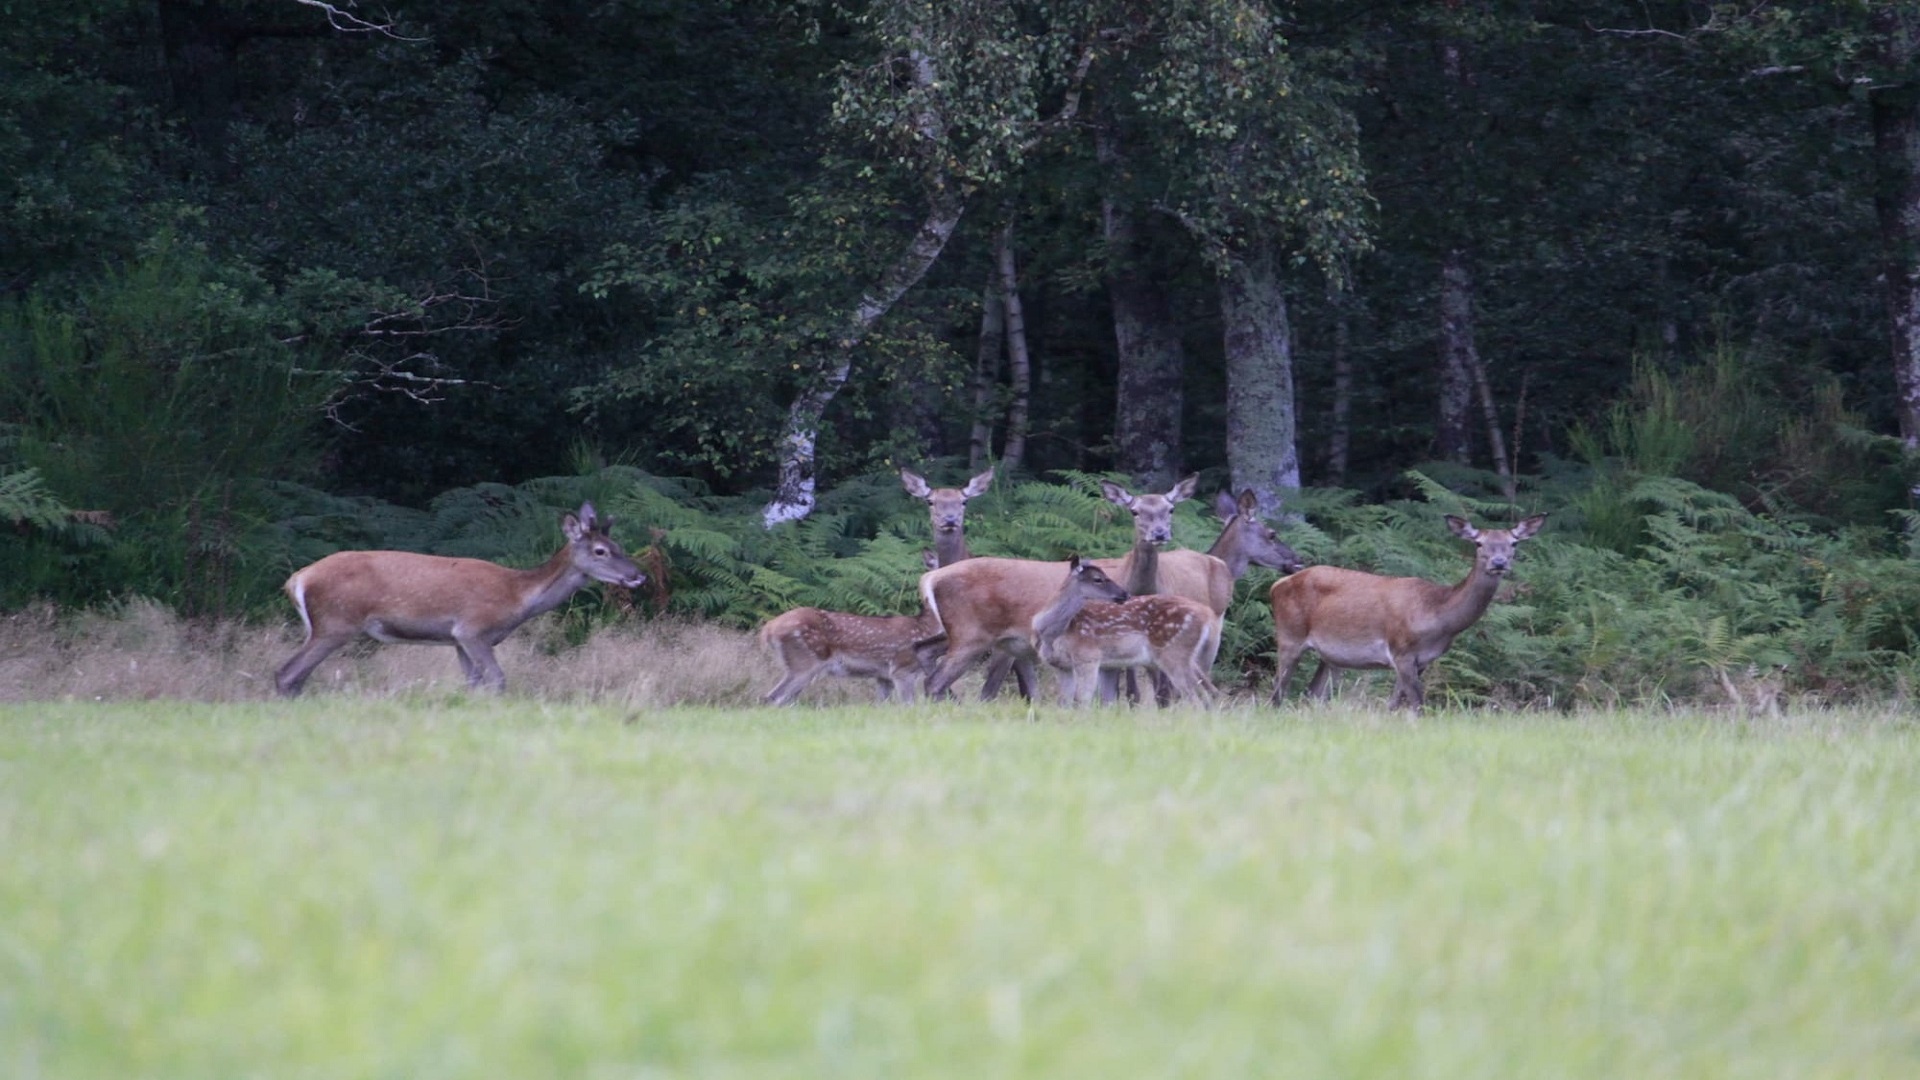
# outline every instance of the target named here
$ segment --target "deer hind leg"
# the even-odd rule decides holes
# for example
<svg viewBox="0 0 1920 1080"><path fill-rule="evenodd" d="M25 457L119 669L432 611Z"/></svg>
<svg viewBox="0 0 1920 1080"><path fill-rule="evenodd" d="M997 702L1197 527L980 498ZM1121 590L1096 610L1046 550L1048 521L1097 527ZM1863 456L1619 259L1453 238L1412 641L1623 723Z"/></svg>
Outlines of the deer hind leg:
<svg viewBox="0 0 1920 1080"><path fill-rule="evenodd" d="M326 635L310 632L308 639L277 671L275 681L279 696L290 698L299 695L312 672L329 656L357 636L356 631L351 633Z"/></svg>
<svg viewBox="0 0 1920 1080"><path fill-rule="evenodd" d="M1013 673L1018 691L1026 700L1033 701L1038 688L1036 672L1031 661L1010 650L1002 648L993 650L981 693L981 700L990 700L997 697L1009 672Z"/></svg>
<svg viewBox="0 0 1920 1080"><path fill-rule="evenodd" d="M1335 665L1322 656L1306 690L1306 696L1323 703L1329 699L1332 684L1337 677L1338 671Z"/></svg>
<svg viewBox="0 0 1920 1080"><path fill-rule="evenodd" d="M1278 640L1276 662L1276 673L1272 696L1272 704L1277 707L1283 703L1287 688L1304 655L1305 649L1305 642L1292 642L1283 638Z"/></svg>
<svg viewBox="0 0 1920 1080"><path fill-rule="evenodd" d="M813 668L790 669L775 687L766 694L763 700L766 704L780 706L791 704L805 687L817 677L822 668Z"/></svg>
<svg viewBox="0 0 1920 1080"><path fill-rule="evenodd" d="M963 676L971 665L987 654L991 647L991 643L972 645L958 645L950 637L947 652L934 674L928 678L927 690L929 698L938 699L948 696L953 683Z"/></svg>

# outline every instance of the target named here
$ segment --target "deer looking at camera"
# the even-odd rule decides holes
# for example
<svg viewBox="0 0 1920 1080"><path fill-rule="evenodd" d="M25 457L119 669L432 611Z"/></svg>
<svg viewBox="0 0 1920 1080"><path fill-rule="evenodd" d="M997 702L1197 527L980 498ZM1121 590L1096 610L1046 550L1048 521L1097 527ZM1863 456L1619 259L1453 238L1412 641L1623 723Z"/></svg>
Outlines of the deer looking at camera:
<svg viewBox="0 0 1920 1080"><path fill-rule="evenodd" d="M947 638L947 654L927 683L931 696L944 695L972 664L996 647L1031 654L1030 622L1058 588L1061 563L1001 558L975 558L923 575L920 586L927 609L939 617ZM1296 553L1256 516L1254 493L1246 491L1236 500L1222 492L1214 505L1225 525L1208 553L1186 550L1158 551L1155 568L1161 592L1201 601L1222 618L1232 599L1234 583L1253 564L1291 572L1302 565ZM1122 576L1125 558L1093 561L1108 576Z"/></svg>
<svg viewBox="0 0 1920 1080"><path fill-rule="evenodd" d="M901 467L900 475L904 489L912 496L928 503L935 544L933 551L936 560L931 569L954 564L972 558L964 533L966 503L988 491L994 478L994 470L990 468L972 478L963 488L934 488L921 476ZM1003 649L995 649L991 656L982 693L983 700L995 698L1010 671L1023 698L1031 700L1037 691L1037 675L1031 658Z"/></svg>
<svg viewBox="0 0 1920 1080"><path fill-rule="evenodd" d="M453 645L469 685L500 693L506 680L492 649L528 619L556 608L592 580L633 589L646 580L609 532L613 518L598 516L591 503L583 503L578 512L565 514L561 523L567 543L541 567L519 570L480 560L394 551L342 551L328 556L292 574L283 587L299 612L306 631L306 642L278 671L275 684L281 696L297 696L314 669L336 650L363 635L380 642Z"/></svg>
<svg viewBox="0 0 1920 1080"><path fill-rule="evenodd" d="M1134 597L1095 565L1075 555L1068 560L1065 582L1030 622L1031 641L1038 656L1060 672L1062 702L1082 706L1091 703L1101 671L1145 666L1166 675L1176 700L1206 700L1214 691L1209 675L1220 643L1220 622L1208 605L1185 597L1160 595Z"/></svg>
<svg viewBox="0 0 1920 1080"><path fill-rule="evenodd" d="M1389 707L1420 711L1424 698L1423 675L1427 667L1448 649L1454 638L1484 615L1503 576L1511 569L1517 544L1536 534L1544 526L1545 514L1529 517L1508 530L1482 530L1451 514L1445 520L1452 533L1477 545L1474 565L1465 578L1451 587L1419 578L1382 576L1330 566L1311 567L1277 581L1270 591L1278 652L1273 701L1277 706L1305 650L1314 649L1321 661L1305 693L1324 701L1336 669L1393 669L1396 679Z"/></svg>
<svg viewBox="0 0 1920 1080"><path fill-rule="evenodd" d="M932 641L942 632L938 620L926 613L916 616L867 616L806 607L790 610L765 623L760 632L761 643L773 651L786 673L763 700L770 705L791 704L806 687L822 676L873 678L878 684L881 702L897 695L904 704L915 701L917 681L930 672L942 646ZM929 570L937 566L936 552L926 551L921 558Z"/></svg>

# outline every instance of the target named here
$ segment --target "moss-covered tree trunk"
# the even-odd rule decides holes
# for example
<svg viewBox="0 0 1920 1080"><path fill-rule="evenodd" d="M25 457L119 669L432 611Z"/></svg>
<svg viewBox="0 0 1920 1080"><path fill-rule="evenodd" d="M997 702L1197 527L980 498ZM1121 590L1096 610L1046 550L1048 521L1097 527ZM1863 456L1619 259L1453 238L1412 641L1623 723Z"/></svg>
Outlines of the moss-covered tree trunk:
<svg viewBox="0 0 1920 1080"><path fill-rule="evenodd" d="M1280 490L1299 488L1300 478L1289 315L1272 248L1265 242L1229 265L1220 285L1227 382L1227 455L1234 491L1254 490L1263 514L1275 514L1281 507Z"/></svg>

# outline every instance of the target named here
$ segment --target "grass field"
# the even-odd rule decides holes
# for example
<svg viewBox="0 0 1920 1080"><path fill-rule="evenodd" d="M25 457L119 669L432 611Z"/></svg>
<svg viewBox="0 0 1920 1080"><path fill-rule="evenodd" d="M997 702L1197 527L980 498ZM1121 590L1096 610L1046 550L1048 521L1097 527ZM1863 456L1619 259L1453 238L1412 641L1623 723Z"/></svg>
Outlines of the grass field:
<svg viewBox="0 0 1920 1080"><path fill-rule="evenodd" d="M1721 716L1431 714L1416 727L1378 711L1068 714L997 707L652 710L440 697L318 697L293 704L152 702L0 705L0 1075L11 1077L1726 1077L1912 1077L1920 1074L1920 729L1910 718L1853 711L1744 722Z"/></svg>

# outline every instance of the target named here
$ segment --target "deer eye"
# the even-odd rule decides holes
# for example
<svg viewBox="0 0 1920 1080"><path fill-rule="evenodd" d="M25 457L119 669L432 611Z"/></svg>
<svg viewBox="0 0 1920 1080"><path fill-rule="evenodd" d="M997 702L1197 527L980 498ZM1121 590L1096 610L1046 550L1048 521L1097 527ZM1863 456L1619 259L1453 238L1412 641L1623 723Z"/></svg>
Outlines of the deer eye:
<svg viewBox="0 0 1920 1080"><path fill-rule="evenodd" d="M604 557L608 555L608 549L604 546L597 545L594 549L594 554L599 557Z"/></svg>

